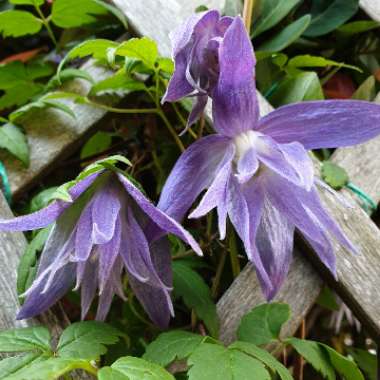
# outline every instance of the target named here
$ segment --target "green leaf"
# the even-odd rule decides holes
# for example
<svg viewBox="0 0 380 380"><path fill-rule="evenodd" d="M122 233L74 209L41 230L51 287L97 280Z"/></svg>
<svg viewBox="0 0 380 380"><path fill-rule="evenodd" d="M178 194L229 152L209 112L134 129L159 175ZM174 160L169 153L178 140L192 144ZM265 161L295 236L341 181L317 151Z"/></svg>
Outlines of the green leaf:
<svg viewBox="0 0 380 380"><path fill-rule="evenodd" d="M184 264L178 261L173 263L173 277L174 291L177 296L181 296L188 307L195 310L197 316L203 320L211 335L215 337L218 335L219 323L216 311L216 307L212 299L210 290L200 275L196 272Z"/></svg>
<svg viewBox="0 0 380 380"><path fill-rule="evenodd" d="M43 86L39 84L32 82L25 82L15 86L6 90L5 91L4 95L0 97L0 109L5 109L10 108L14 106L20 106L26 103L35 96L39 94L43 91Z"/></svg>
<svg viewBox="0 0 380 380"><path fill-rule="evenodd" d="M116 42L104 39L95 39L91 40L85 41L71 49L65 57L60 63L57 70L57 77L60 81L60 74L61 76L63 66L70 60L77 58L83 58L87 56L91 56L95 59L106 60L107 58L107 51L110 49L115 49L118 45Z"/></svg>
<svg viewBox="0 0 380 380"><path fill-rule="evenodd" d="M290 313L291 313L289 305L281 303L268 303L257 306L242 318L237 333L239 341L240 340L258 345L264 345L278 340L281 329L283 325L290 317Z"/></svg>
<svg viewBox="0 0 380 380"><path fill-rule="evenodd" d="M378 367L377 359L376 355L364 350L360 349L350 349L349 351L350 355L354 358L355 361L368 378L370 380L377 380L377 365Z"/></svg>
<svg viewBox="0 0 380 380"><path fill-rule="evenodd" d="M95 83L91 75L85 70L72 68L62 70L59 74L59 77L57 74L51 78L46 86L46 90L50 90L59 86L63 83L70 80L77 79L82 79L86 80L91 83Z"/></svg>
<svg viewBox="0 0 380 380"><path fill-rule="evenodd" d="M361 100L371 101L375 98L376 94L376 81L375 76L371 75L362 83L352 96L352 99Z"/></svg>
<svg viewBox="0 0 380 380"><path fill-rule="evenodd" d="M175 380L173 376L163 368L155 364L139 358L129 356L127 357L123 357L119 359L109 367L102 368L98 373L99 380Z"/></svg>
<svg viewBox="0 0 380 380"><path fill-rule="evenodd" d="M14 156L24 163L25 167L29 165L29 149L27 141L25 135L20 131L18 127L10 123L8 123L0 127L0 147L7 150Z"/></svg>
<svg viewBox="0 0 380 380"><path fill-rule="evenodd" d="M17 372L30 365L34 362L41 360L41 353L37 352L30 352L24 355L20 355L13 357L6 358L0 361L0 378L4 380L9 376Z"/></svg>
<svg viewBox="0 0 380 380"><path fill-rule="evenodd" d="M316 301L317 304L329 310L333 311L337 311L339 310L339 306L336 299L334 292L329 288L326 286L324 286Z"/></svg>
<svg viewBox="0 0 380 380"><path fill-rule="evenodd" d="M52 94L47 94L39 99L24 106L11 113L9 116L9 120L12 122L16 122L16 120L25 115L33 110L40 109L53 108L64 112L74 118L76 117L75 114L69 106L59 101L55 100L55 96Z"/></svg>
<svg viewBox="0 0 380 380"><path fill-rule="evenodd" d="M289 76L279 84L272 94L268 98L271 104L276 107L287 104L309 100L320 100L324 98L323 92L321 86L318 76L315 72L301 72L294 76Z"/></svg>
<svg viewBox="0 0 380 380"><path fill-rule="evenodd" d="M365 380L363 375L354 361L342 355L330 347L322 343L318 343L327 353L332 365L339 374L346 380Z"/></svg>
<svg viewBox="0 0 380 380"><path fill-rule="evenodd" d="M122 334L120 331L109 325L101 322L91 321L87 321L83 322L74 323L64 330L59 340L57 348L58 355L63 358L78 358L90 360L98 359L99 357L107 352L106 345L111 345L116 343Z"/></svg>
<svg viewBox="0 0 380 380"><path fill-rule="evenodd" d="M96 16L107 14L109 10L103 5L99 5L96 1L90 0L54 0L51 15L53 23L62 28L69 28L78 27L95 22L97 20Z"/></svg>
<svg viewBox="0 0 380 380"><path fill-rule="evenodd" d="M345 186L349 181L349 177L345 169L329 161L324 161L321 168L321 175L323 180L334 189L339 190Z"/></svg>
<svg viewBox="0 0 380 380"><path fill-rule="evenodd" d="M45 2L45 0L9 0L10 3L17 5L24 5L39 6L43 5Z"/></svg>
<svg viewBox="0 0 380 380"><path fill-rule="evenodd" d="M355 70L361 72L361 69L355 66L350 65L338 62L319 56L304 55L300 55L290 59L287 65L293 68L306 67L326 67L330 66L343 67Z"/></svg>
<svg viewBox="0 0 380 380"><path fill-rule="evenodd" d="M195 350L205 339L205 337L185 331L171 331L169 332L160 334L156 340L149 344L143 357L145 359L165 367L176 360L180 360L185 359L192 354Z"/></svg>
<svg viewBox="0 0 380 380"><path fill-rule="evenodd" d="M12 375L9 376L2 380L53 380L57 379L61 376L76 369L85 368L91 367L88 361L73 358L68 359L56 357L52 357L45 360L40 360L33 362L29 365L23 368Z"/></svg>
<svg viewBox="0 0 380 380"><path fill-rule="evenodd" d="M124 27L126 30L128 27L127 19L126 17L122 11L121 11L116 7L104 1L100 0L93 0L94 2L103 7L109 12L113 14L121 23Z"/></svg>
<svg viewBox="0 0 380 380"><path fill-rule="evenodd" d="M283 50L299 38L304 32L309 25L311 20L311 15L306 15L293 22L276 35L265 42L259 46L258 50L261 51L277 52Z"/></svg>
<svg viewBox="0 0 380 380"><path fill-rule="evenodd" d="M39 231L28 245L25 251L20 260L17 271L17 292L20 297L30 286L35 277L37 270L37 252L41 251L50 232L51 227L47 227Z"/></svg>
<svg viewBox="0 0 380 380"><path fill-rule="evenodd" d="M310 37L315 37L324 35L332 31L337 28L343 24L348 20L357 12L359 4L359 0L335 0L332 2L327 2L328 6L320 12L318 14L314 15L309 26L304 33L305 36Z"/></svg>
<svg viewBox="0 0 380 380"><path fill-rule="evenodd" d="M257 19L253 23L251 33L253 38L255 37L279 23L296 5L300 3L300 0L289 0L285 1L279 0L265 0L260 2L257 10L255 10L259 15Z"/></svg>
<svg viewBox="0 0 380 380"><path fill-rule="evenodd" d="M246 379L265 380L270 380L271 376L261 362L238 350L234 349L226 348L220 345L205 343L199 346L189 358L188 363L191 367L188 373L189 380L242 380Z"/></svg>
<svg viewBox="0 0 380 380"><path fill-rule="evenodd" d="M34 351L51 352L50 343L51 337L49 331L45 327L39 326L32 327L12 329L0 332L0 352L15 352Z"/></svg>
<svg viewBox="0 0 380 380"><path fill-rule="evenodd" d="M253 344L245 342L241 342L237 341L232 344L229 348L237 349L259 360L263 363L274 372L277 373L281 380L294 380L288 369L283 365L273 356L265 350L260 348Z"/></svg>
<svg viewBox="0 0 380 380"><path fill-rule="evenodd" d="M132 77L127 75L123 69L122 69L113 75L99 82L92 86L90 93L90 95L96 95L111 94L126 95L135 91L141 91L146 89L145 84L137 80Z"/></svg>
<svg viewBox="0 0 380 380"><path fill-rule="evenodd" d="M380 27L380 23L378 21L366 20L362 20L358 21L354 21L343 25L338 28L337 31L338 32L345 35L346 37L365 32L375 29Z"/></svg>
<svg viewBox="0 0 380 380"><path fill-rule="evenodd" d="M158 56L158 49L155 41L146 37L141 38L133 38L119 45L115 52L115 55L123 56L132 58L136 58L140 60L149 68L154 69Z"/></svg>
<svg viewBox="0 0 380 380"><path fill-rule="evenodd" d="M335 380L336 378L333 367L330 362L328 354L321 348L317 342L298 339L299 338L290 338L285 341L292 346L308 363L312 365L314 369L318 372L326 379L331 380Z"/></svg>
<svg viewBox="0 0 380 380"><path fill-rule="evenodd" d="M95 134L88 140L81 150L80 154L80 158L83 159L94 155L100 153L104 151L110 147L112 142L112 138L109 133L108 133L100 131Z"/></svg>
<svg viewBox="0 0 380 380"><path fill-rule="evenodd" d="M0 32L4 37L19 37L24 36L30 34L36 34L41 30L42 26L42 21L29 12L17 10L7 10L0 13Z"/></svg>
<svg viewBox="0 0 380 380"><path fill-rule="evenodd" d="M159 69L163 71L165 73L172 75L174 71L174 62L169 58L158 58L157 62L158 64Z"/></svg>
<svg viewBox="0 0 380 380"><path fill-rule="evenodd" d="M55 187L50 187L45 189L41 191L31 199L28 209L28 213L32 213L41 209L47 206L50 201L52 200L52 196L58 187L54 186Z"/></svg>

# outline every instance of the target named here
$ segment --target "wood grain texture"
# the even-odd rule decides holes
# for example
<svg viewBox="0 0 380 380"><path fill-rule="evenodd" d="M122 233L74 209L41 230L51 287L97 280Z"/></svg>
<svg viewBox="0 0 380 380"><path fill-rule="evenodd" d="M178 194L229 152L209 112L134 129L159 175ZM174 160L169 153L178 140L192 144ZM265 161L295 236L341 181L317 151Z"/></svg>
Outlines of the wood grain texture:
<svg viewBox="0 0 380 380"><path fill-rule="evenodd" d="M30 149L30 167L26 168L20 163L4 152L0 152L0 160L4 163L7 170L12 192L15 198L19 197L23 192L31 187L41 177L47 174L60 159L69 155L81 141L81 138L99 123L106 114L103 110L85 105L75 104L69 101L65 101L72 109L76 116L75 119L66 114L61 111L51 109L37 110L32 113L28 113L21 121L21 125L25 128L27 138ZM86 95L90 87L90 83L86 81L77 79L64 86L66 90ZM106 77L110 73L104 68L95 66L90 61L82 67L91 74L96 80L100 80Z"/></svg>
<svg viewBox="0 0 380 380"><path fill-rule="evenodd" d="M374 20L380 22L380 1L378 0L360 0L360 5L363 10Z"/></svg>

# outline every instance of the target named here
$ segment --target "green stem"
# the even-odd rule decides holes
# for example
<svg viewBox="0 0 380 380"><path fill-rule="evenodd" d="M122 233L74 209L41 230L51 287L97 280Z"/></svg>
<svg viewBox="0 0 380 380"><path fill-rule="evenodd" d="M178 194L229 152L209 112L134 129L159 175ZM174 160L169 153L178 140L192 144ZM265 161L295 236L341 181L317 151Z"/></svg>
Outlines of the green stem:
<svg viewBox="0 0 380 380"><path fill-rule="evenodd" d="M43 23L45 27L46 28L50 38L56 47L57 47L57 41L52 29L51 28L49 22L49 21L44 15L39 6L35 5L35 8Z"/></svg>
<svg viewBox="0 0 380 380"><path fill-rule="evenodd" d="M92 101L87 98L86 97L85 104L93 106L98 108L103 109L109 112L119 113L128 114L132 114L136 113L140 114L153 113L158 113L158 110L155 108L145 108L147 109L141 108L142 109L137 108L127 109L121 108L117 108L103 104Z"/></svg>
<svg viewBox="0 0 380 380"><path fill-rule="evenodd" d="M186 121L180 112L176 104L174 103L172 103L172 106L178 118L182 124L185 129L187 125L187 123ZM191 136L195 139L197 139L197 134L190 128L188 128L188 131Z"/></svg>
<svg viewBox="0 0 380 380"><path fill-rule="evenodd" d="M157 112L157 113L161 118L169 131L173 137L177 145L181 151L182 152L186 151L185 150L185 148L182 143L182 142L179 138L175 130L163 112L162 109L158 109Z"/></svg>
<svg viewBox="0 0 380 380"><path fill-rule="evenodd" d="M90 364L91 363L87 362L80 365L80 369L82 369L91 374L97 377L98 369Z"/></svg>

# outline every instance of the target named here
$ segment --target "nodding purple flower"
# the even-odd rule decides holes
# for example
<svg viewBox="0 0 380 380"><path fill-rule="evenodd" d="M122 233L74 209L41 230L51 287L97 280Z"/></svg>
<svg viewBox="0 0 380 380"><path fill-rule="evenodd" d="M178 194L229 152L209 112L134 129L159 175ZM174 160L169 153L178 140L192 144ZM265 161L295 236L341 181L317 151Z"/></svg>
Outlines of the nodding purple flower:
<svg viewBox="0 0 380 380"><path fill-rule="evenodd" d="M178 159L163 189L158 205L162 210L177 220L181 220L202 191L207 190L199 204L189 217L198 219L216 207L221 240L225 237L227 215L244 244L248 258L254 265L264 293L267 299L273 299L286 277L292 257L294 230L298 229L311 244L325 265L336 275L336 262L332 241L333 237L351 252L355 249L340 228L323 207L316 188L318 181L314 176L313 163L306 150L346 146L364 142L380 134L380 106L373 103L361 101L312 101L283 106L260 119L254 81L255 58L252 46L241 19L235 18L220 41L218 49L218 80L211 92L214 127L217 133L202 138L190 146ZM190 33L187 26L183 35L176 35L175 41L185 40ZM209 29L204 29L205 36L209 36ZM216 14L212 11L203 16ZM182 84L178 76L175 81ZM183 81L187 78L183 72Z"/></svg>
<svg viewBox="0 0 380 380"><path fill-rule="evenodd" d="M200 255L201 250L190 234L186 231L174 220L155 207L130 180L121 174L106 169L90 175L76 183L69 191L73 203L57 200L45 208L32 214L8 220L0 220L0 231L21 231L38 229L54 223L41 256L35 281L25 293L25 301L18 314L18 319L30 318L46 310L70 290L75 283L75 289L81 289L81 299L82 319L86 316L98 290L99 298L96 318L104 321L115 293L124 299L122 275L125 270L132 289L152 320L161 327L167 326L173 310L170 294L172 282L169 247L165 235L169 233L174 234L188 244ZM154 224L156 232L154 236L144 229L148 222Z"/></svg>
<svg viewBox="0 0 380 380"><path fill-rule="evenodd" d="M218 12L213 10L208 12L195 14L184 24L170 34L173 46L173 58L175 62L175 70L162 101L175 101L186 96L194 96L196 99L192 111L188 120L188 127L196 122L206 106L209 94L211 94L218 80L219 73L218 50L223 40L225 34L234 19L230 17L221 17Z"/></svg>

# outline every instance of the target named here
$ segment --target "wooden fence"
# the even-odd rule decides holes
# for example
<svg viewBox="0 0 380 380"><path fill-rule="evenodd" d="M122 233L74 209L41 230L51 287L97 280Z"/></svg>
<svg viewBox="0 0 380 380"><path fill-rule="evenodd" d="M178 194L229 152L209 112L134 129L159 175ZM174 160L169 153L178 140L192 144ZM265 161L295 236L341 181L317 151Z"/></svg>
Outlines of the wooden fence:
<svg viewBox="0 0 380 380"><path fill-rule="evenodd" d="M380 337L380 298L377 293L378 280L380 276L380 231L359 205L349 210L336 203L333 197L327 191L322 191L322 197L329 211L361 250L361 254L355 257L340 247L336 248L339 281L335 282L325 270L312 250L300 239L294 250L295 258L286 281L275 300L288 303L292 310L292 318L284 330L285 335L293 334L314 303L320 291L325 279L354 312L359 320L364 324L375 337ZM16 198L31 187L57 165L61 158L66 157L78 146L86 135L93 133L107 115L104 111L83 105L74 105L73 110L77 116L75 120L55 110L37 111L23 121L31 150L31 164L29 169L24 169L4 153L0 153L0 159L4 162L8 172L13 194ZM114 0L114 2L126 15L135 32L139 35L146 35L156 40L163 55L170 55L169 32L191 14L198 5L206 5L211 8L221 9L225 1L215 0ZM251 265L247 265L218 303L218 312L221 323L221 339L227 343L233 340L240 318L255 305L264 302L256 276ZM18 305L15 280L18 257L23 252L26 243L23 234L0 233L0 329L8 328L16 325L14 319ZM374 159L380 150L380 137L366 144L350 148L338 149L334 155L332 160L345 168L354 182L372 197L376 202L380 202L380 163ZM43 322L57 329L61 328L68 322L63 312L54 310L43 316ZM372 18L380 21L380 0L361 0L361 6ZM102 69L89 62L83 66L95 77L100 79L109 75L106 69ZM76 91L86 93L89 85L85 81L77 80L68 85L75 87ZM11 216L10 211L0 193L0 217ZM271 112L272 107L259 94L261 114ZM344 189L343 195L351 199L356 199ZM21 325L37 323L37 321L21 322Z"/></svg>

